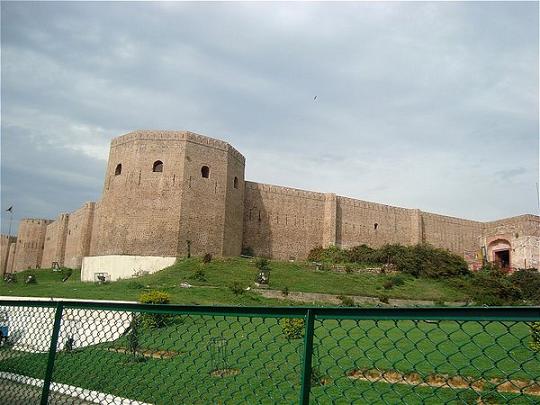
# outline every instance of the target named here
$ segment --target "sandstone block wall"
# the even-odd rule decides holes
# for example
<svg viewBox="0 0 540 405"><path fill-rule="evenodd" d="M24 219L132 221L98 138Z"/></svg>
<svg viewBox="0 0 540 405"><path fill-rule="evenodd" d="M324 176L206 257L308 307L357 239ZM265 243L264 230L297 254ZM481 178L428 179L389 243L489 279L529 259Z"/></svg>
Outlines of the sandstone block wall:
<svg viewBox="0 0 540 405"><path fill-rule="evenodd" d="M239 254L241 249L241 237L242 221L243 201L244 157L227 143L188 133L185 140L184 181L183 192L179 201L180 225L177 237L178 245L174 255L185 255L187 251L187 241L190 241L190 249L192 254L201 255L208 253L219 256ZM203 167L208 169L207 177L203 176ZM237 178L237 188L234 188L234 177Z"/></svg>
<svg viewBox="0 0 540 405"><path fill-rule="evenodd" d="M246 181L245 190L243 232L243 247L251 247L256 255L282 259L305 259L311 249L323 245L323 229L325 225L324 215L325 211L326 198L324 194L277 186Z"/></svg>
<svg viewBox="0 0 540 405"><path fill-rule="evenodd" d="M65 247L64 260L63 266L71 268L80 268L82 264L82 259L90 254L90 247L92 232L92 227L94 218L95 202L88 202L76 211L70 214L68 223Z"/></svg>
<svg viewBox="0 0 540 405"><path fill-rule="evenodd" d="M11 243L9 249L7 264L6 269L6 273L10 273L14 272L14 262L16 250L16 241L15 243Z"/></svg>
<svg viewBox="0 0 540 405"><path fill-rule="evenodd" d="M477 265L481 262L480 252L486 249L489 260L493 259L495 251L510 249L511 267L539 267L540 219L532 214L485 223L348 198L329 193L323 193L245 181L245 158L228 143L185 131L133 131L112 140L101 200L96 203L87 203L74 213L61 215L56 221L30 219L21 221L17 243L13 247L14 255L2 260L2 266L9 269L11 260L15 271L41 266L49 268L54 260L68 267L81 267L83 257L108 255L177 257L187 255L188 249L192 255L234 256L240 254L242 247L251 247L256 255L280 259L305 259L312 248L335 245L346 248L362 244L378 247L388 243L411 244L428 243L464 256L468 262ZM2 245L0 249L4 255L12 248Z"/></svg>
<svg viewBox="0 0 540 405"><path fill-rule="evenodd" d="M11 245L16 244L16 237L12 236L5 235L1 234L0 237L0 276L4 275L8 271L9 255Z"/></svg>
<svg viewBox="0 0 540 405"><path fill-rule="evenodd" d="M40 264L41 268L51 268L54 261L57 262L60 266L64 266L64 258L67 234L68 228L69 214L63 213L54 221L49 224L46 229L43 253L41 262Z"/></svg>
<svg viewBox="0 0 540 405"><path fill-rule="evenodd" d="M422 212L421 215L422 237L422 241L437 247L447 249L455 253L463 256L473 258L480 248L481 237L483 230L483 223L479 222L430 213Z"/></svg>
<svg viewBox="0 0 540 405"><path fill-rule="evenodd" d="M540 267L540 218L533 215L523 215L515 217L486 223L484 231L482 244L487 247L488 260L493 261L494 259L493 252L499 247L504 247L505 243L510 249L510 258L511 266L518 268Z"/></svg>
<svg viewBox="0 0 540 405"><path fill-rule="evenodd" d="M52 220L44 219L23 219L20 221L13 267L13 271L16 272L31 268L33 269L40 268L43 254L46 230L48 225L53 222Z"/></svg>
<svg viewBox="0 0 540 405"><path fill-rule="evenodd" d="M418 243L417 219L413 210L395 207L343 197L337 197L337 245L346 248L364 244L374 247L379 247L387 243L398 243L406 245Z"/></svg>

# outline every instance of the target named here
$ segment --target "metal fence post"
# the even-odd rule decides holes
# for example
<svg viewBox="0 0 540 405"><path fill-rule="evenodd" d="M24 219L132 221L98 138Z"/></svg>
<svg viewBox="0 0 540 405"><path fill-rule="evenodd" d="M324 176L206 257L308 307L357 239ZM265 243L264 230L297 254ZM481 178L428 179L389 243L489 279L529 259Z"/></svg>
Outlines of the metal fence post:
<svg viewBox="0 0 540 405"><path fill-rule="evenodd" d="M47 405L48 401L50 385L54 368L54 364L56 355L57 346L60 328L63 310L63 302L58 302L56 309L54 322L50 345L46 371L43 386L41 400L41 405Z"/></svg>
<svg viewBox="0 0 540 405"><path fill-rule="evenodd" d="M303 366L301 382L301 389L300 404L305 405L309 404L309 399L311 387L312 363L313 346L314 324L314 315L313 310L309 309L308 308L305 322L304 351Z"/></svg>

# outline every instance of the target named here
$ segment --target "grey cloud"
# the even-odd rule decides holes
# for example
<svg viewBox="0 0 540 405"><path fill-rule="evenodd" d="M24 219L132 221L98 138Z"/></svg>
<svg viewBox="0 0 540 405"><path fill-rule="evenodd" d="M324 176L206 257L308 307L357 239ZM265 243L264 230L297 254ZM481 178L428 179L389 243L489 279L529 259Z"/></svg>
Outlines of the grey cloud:
<svg viewBox="0 0 540 405"><path fill-rule="evenodd" d="M77 206L91 194L98 198L110 138L136 128L187 129L229 141L247 157L247 179L343 194L348 196L477 219L490 219L537 210L534 184L538 179L538 3L281 3L2 3L2 201L24 198L32 215L54 215L47 195L33 196L22 182L11 183L6 179L20 172L12 160L25 161L31 151L42 169L40 181L47 182L55 193L65 193L66 181L75 189L65 196L65 209ZM67 156L64 173L47 168L38 151ZM503 189L497 173L510 173L523 168L519 176L507 177Z"/></svg>

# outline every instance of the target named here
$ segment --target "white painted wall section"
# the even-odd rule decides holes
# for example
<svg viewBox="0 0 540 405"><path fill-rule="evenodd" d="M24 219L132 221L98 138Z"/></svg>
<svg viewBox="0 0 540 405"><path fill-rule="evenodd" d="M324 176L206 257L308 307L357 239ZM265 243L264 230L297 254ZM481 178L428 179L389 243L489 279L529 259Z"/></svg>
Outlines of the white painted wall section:
<svg viewBox="0 0 540 405"><path fill-rule="evenodd" d="M115 281L121 279L127 279L145 274L151 274L170 266L175 263L176 257L139 256L119 255L110 255L106 256L85 257L82 262L81 277L81 281L90 282L94 282L98 281L98 274L106 275L108 281Z"/></svg>

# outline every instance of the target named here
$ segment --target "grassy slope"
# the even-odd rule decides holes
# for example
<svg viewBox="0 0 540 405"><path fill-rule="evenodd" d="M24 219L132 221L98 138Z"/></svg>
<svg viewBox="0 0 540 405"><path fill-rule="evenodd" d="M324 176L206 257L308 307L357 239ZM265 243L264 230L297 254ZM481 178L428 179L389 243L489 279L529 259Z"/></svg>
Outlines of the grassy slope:
<svg viewBox="0 0 540 405"><path fill-rule="evenodd" d="M123 348L127 347L127 337L68 353L60 352L56 359L54 381L65 383L159 404L182 403L292 403L298 399L303 339L287 341L277 319L218 317L192 315L178 318L178 322L162 329L140 331L139 340L143 349L174 351L177 355L170 359L150 359L141 363L131 361L129 355L106 351L107 347ZM313 388L313 396L321 403L330 403L335 399L339 403L401 403L400 396L407 397L406 403L462 403L457 396L466 393L469 403L475 403L478 394L468 390L433 389L352 381L345 376L348 371L361 367L399 370L405 372L416 371L424 377L432 373L488 378L495 377L537 379L540 375L539 356L526 348L528 329L524 323L492 323L441 321L437 325L423 321L326 321L316 321L314 365L322 375L331 378L327 386ZM16 353L7 353L0 365L0 370L40 377L46 362L46 354ZM239 369L239 374L233 377L217 378L209 374L216 366ZM226 354L216 356L215 338L226 339ZM498 394L498 403L507 403L513 394ZM529 403L525 396L514 403Z"/></svg>
<svg viewBox="0 0 540 405"><path fill-rule="evenodd" d="M107 285L80 282L80 273L76 270L67 282L61 283L62 274L46 270L36 270L38 284L26 286L23 282L28 272L18 273L18 284L0 284L0 295L38 296L95 299L135 300L146 288L165 290L171 295L173 303L198 304L265 305L277 302L263 298L255 294L245 294L237 297L229 291L228 287L232 282L237 282L246 287L252 284L257 272L252 259L230 258L213 260L210 264L202 264L199 259L187 259L157 273L133 279L114 282ZM467 299L464 294L441 280L407 278L405 284L388 290L383 290L383 283L388 280L388 276L365 273L356 273L352 274L311 270L305 264L271 261L270 288L280 290L286 287L291 291L314 292L336 294L374 296L386 295L393 298L457 301ZM207 281L198 281L191 278L197 267L204 269ZM201 287L186 289L178 287L182 281Z"/></svg>

